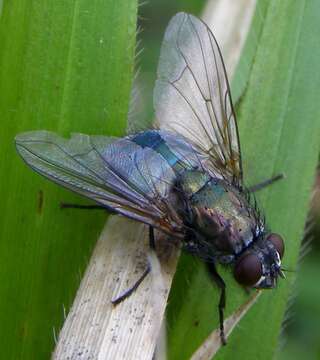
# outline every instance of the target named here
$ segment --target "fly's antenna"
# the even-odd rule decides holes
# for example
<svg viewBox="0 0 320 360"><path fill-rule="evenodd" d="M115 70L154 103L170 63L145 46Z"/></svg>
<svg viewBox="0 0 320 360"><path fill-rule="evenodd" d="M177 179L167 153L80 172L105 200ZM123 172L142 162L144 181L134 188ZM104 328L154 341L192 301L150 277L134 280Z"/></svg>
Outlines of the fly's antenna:
<svg viewBox="0 0 320 360"><path fill-rule="evenodd" d="M296 270L290 269L283 267L281 267L280 270L284 272L294 273L298 272Z"/></svg>

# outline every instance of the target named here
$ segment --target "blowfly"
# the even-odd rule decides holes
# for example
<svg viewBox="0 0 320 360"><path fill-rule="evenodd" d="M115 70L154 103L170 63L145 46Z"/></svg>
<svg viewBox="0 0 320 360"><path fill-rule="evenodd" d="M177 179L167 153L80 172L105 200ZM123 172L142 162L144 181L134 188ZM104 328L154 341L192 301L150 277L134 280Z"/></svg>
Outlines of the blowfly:
<svg viewBox="0 0 320 360"><path fill-rule="evenodd" d="M154 243L153 228L179 241L184 250L202 259L207 265L210 273L220 290L219 310L221 338L224 343L223 312L225 305L225 283L215 268L217 263L230 266L238 283L246 287L261 288L274 288L278 277L282 276L281 262L284 252L284 244L281 236L269 231L250 193L268 184L272 180L248 189L244 185L238 129L225 68L217 42L207 25L194 16L179 12L169 23L163 41L154 92L154 109L160 127L128 135L121 138L75 134L69 139L65 139L51 132L37 131L20 134L16 138L17 150L27 164L38 173L63 186L93 200L106 209L143 223L150 227L150 244ZM133 291L128 291L125 295L113 302L118 303ZM131 290L136 288L148 271L147 270Z"/></svg>

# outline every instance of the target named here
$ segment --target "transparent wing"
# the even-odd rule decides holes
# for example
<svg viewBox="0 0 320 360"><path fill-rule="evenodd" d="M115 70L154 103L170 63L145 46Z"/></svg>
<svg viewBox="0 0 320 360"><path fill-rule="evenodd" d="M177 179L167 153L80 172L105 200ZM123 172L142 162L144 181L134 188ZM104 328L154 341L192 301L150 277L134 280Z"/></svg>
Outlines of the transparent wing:
<svg viewBox="0 0 320 360"><path fill-rule="evenodd" d="M150 148L143 148L134 143L128 138L119 139L110 137L75 134L69 139L64 139L53 133L45 131L37 131L20 134L16 138L16 145L18 151L27 164L39 173L53 181L93 200L123 215L153 226L170 234L174 233L178 236L180 225L180 219L170 204L169 198L170 186L175 175L166 161L158 154Z"/></svg>
<svg viewBox="0 0 320 360"><path fill-rule="evenodd" d="M221 176L236 185L241 187L242 181L242 166L238 131L226 73L219 47L211 31L202 21L191 15L183 13L179 13L170 21L163 41L158 69L158 78L154 92L154 105L157 118L162 129L178 132L191 141L204 153L210 155L206 165L215 176Z"/></svg>

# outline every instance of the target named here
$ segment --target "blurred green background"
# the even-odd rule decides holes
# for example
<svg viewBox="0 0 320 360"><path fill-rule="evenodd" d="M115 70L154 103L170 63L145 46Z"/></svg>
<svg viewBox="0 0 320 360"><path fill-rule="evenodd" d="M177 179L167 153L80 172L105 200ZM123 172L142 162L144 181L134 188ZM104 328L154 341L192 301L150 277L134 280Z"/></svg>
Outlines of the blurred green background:
<svg viewBox="0 0 320 360"><path fill-rule="evenodd" d="M310 214L306 226L305 236L302 243L301 250L301 256L297 268L297 279L288 306L283 325L283 330L279 345L278 359L320 359L320 287L317 285L320 277L320 171L317 172L314 189L311 202ZM289 272L287 276L293 276Z"/></svg>

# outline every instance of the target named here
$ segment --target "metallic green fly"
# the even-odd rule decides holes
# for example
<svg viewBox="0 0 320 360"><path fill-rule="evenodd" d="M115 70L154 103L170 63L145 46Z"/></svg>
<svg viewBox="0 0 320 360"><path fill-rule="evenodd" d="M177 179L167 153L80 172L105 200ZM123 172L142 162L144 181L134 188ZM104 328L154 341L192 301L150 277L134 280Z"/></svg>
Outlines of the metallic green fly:
<svg viewBox="0 0 320 360"><path fill-rule="evenodd" d="M141 132L121 138L77 134L68 139L64 139L53 133L45 131L23 133L16 137L17 150L28 165L47 178L97 202L101 207L144 223L150 227L150 244L154 246L153 228L158 230L180 241L183 249L203 259L221 292L219 307L221 338L224 343L223 312L225 305L225 284L215 268L216 262L233 267L235 279L243 286L258 288L275 288L278 276L282 276L281 262L284 252L284 243L280 236L269 231L255 203L250 195L251 191L244 186L238 130L223 60L217 42L208 27L200 20L191 15L179 12L171 21L167 28L162 46L154 95L154 107L160 128ZM133 291L148 273L148 268L137 283L114 303L120 302ZM255 190L269 184L271 180L251 188Z"/></svg>

